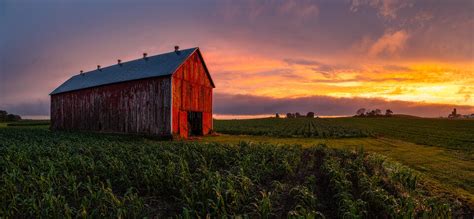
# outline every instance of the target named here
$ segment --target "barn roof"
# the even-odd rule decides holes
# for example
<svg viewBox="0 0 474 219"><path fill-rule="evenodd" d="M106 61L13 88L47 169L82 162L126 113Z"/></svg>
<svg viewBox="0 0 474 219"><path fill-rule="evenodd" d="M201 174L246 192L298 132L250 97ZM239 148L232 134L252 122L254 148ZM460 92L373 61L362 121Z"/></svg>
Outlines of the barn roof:
<svg viewBox="0 0 474 219"><path fill-rule="evenodd" d="M198 47L178 51L180 53L172 52L166 53L148 57L147 60L143 58L127 62L123 62L121 66L118 64L87 72L73 76L53 91L50 94L50 95L99 86L104 85L141 79L163 76L172 75L187 58L196 51L201 55ZM208 71L207 73L212 85L214 85ZM207 67L204 65L207 72Z"/></svg>

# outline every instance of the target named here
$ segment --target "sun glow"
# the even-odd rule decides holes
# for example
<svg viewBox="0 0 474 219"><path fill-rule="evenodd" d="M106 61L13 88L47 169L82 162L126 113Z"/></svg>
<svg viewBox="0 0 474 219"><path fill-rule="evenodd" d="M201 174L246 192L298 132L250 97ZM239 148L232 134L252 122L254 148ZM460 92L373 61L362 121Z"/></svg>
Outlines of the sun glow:
<svg viewBox="0 0 474 219"><path fill-rule="evenodd" d="M282 59L245 54L232 55L232 57L245 57L243 58L225 58L218 54L211 54L215 76L222 84L219 88L219 92L257 95L262 96L284 98L302 97L316 95L321 95L335 97L356 97L379 98L390 100L394 100L447 104L457 104L474 106L474 101L472 97L474 90L474 72L472 63L458 63L450 64L434 62L407 63L361 64L342 63L326 66L310 59L289 62Z"/></svg>

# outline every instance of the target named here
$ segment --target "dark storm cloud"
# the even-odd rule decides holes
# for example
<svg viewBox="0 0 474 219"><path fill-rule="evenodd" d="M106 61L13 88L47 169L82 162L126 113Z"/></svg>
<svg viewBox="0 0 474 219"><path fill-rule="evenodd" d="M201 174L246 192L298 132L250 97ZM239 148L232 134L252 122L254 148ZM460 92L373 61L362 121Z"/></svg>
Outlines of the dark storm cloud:
<svg viewBox="0 0 474 219"><path fill-rule="evenodd" d="M428 117L447 116L455 106L462 114L474 113L474 106L457 106L441 104L435 104L419 103L403 101L391 101L375 98L339 98L324 96L315 96L295 98L276 98L248 95L215 94L214 113L221 114L244 115L281 113L292 112L298 112L303 113L312 111L321 116L328 115L353 115L358 108L377 109L390 109L399 114L407 114Z"/></svg>

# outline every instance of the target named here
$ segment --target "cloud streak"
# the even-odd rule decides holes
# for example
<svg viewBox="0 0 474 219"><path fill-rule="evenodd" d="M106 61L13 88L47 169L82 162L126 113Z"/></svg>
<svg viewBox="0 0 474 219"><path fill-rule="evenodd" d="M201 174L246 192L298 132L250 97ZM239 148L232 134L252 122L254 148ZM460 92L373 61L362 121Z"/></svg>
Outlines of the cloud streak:
<svg viewBox="0 0 474 219"><path fill-rule="evenodd" d="M404 49L406 42L409 37L409 34L404 30L400 30L398 31L385 33L382 37L378 39L372 44L368 50L369 57L370 56L375 57L381 55L385 55L389 56L396 55Z"/></svg>

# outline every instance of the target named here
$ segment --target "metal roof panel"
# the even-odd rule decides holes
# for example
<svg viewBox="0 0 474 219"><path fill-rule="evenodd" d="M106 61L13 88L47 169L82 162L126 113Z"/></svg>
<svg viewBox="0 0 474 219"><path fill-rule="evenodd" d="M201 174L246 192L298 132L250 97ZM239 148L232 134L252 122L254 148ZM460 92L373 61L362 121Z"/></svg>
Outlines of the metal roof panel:
<svg viewBox="0 0 474 219"><path fill-rule="evenodd" d="M97 70L86 72L72 77L65 82L50 93L50 95L99 86L104 85L140 79L170 75L174 73L177 69L192 53L199 48L189 48L191 49L180 50L179 53L171 52L148 57L146 61L144 58L122 63L121 66L117 64Z"/></svg>

